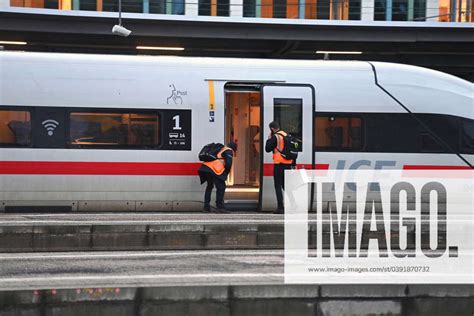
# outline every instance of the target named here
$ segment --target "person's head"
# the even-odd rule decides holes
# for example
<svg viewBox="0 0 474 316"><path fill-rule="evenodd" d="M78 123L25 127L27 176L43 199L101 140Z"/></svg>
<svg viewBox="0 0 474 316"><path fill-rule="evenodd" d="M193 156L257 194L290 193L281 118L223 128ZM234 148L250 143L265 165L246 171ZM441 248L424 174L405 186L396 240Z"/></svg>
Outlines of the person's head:
<svg viewBox="0 0 474 316"><path fill-rule="evenodd" d="M237 143L233 142L229 142L227 145L227 147L231 148L235 153L237 150Z"/></svg>
<svg viewBox="0 0 474 316"><path fill-rule="evenodd" d="M280 131L280 126L278 122L276 121L272 121L269 125L270 130L274 133L278 131L279 129Z"/></svg>

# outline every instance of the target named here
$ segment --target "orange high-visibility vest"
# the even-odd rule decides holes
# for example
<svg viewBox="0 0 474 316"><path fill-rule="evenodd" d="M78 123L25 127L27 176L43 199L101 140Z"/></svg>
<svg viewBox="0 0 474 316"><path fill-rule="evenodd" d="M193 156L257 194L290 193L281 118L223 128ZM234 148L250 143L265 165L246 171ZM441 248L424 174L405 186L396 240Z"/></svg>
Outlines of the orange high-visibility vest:
<svg viewBox="0 0 474 316"><path fill-rule="evenodd" d="M273 163L276 164L292 164L293 160L286 159L281 155L281 151L283 151L284 147L284 140L283 138L288 135L287 134L286 132L279 130L275 135L277 141L277 145L273 152Z"/></svg>
<svg viewBox="0 0 474 316"><path fill-rule="evenodd" d="M202 163L207 166L217 175L222 175L225 170L225 161L222 156L223 152L227 150L232 150L233 153L232 149L226 146L224 146L219 152L217 155L217 159L213 161L207 162Z"/></svg>

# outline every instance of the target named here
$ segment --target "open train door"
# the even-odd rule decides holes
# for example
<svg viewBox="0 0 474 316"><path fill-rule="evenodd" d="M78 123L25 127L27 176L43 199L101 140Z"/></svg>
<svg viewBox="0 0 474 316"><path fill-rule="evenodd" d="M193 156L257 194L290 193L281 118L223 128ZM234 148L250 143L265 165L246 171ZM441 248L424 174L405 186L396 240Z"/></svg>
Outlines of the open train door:
<svg viewBox="0 0 474 316"><path fill-rule="evenodd" d="M315 93L314 86L307 84L266 84L261 86L261 109L262 113L261 118L262 133L261 150L263 157L261 160L263 163L260 184L260 210L265 211L274 211L277 207L273 178L273 170L272 153L265 153L265 144L270 132L268 125L274 120L279 122L282 130L293 135L301 140L301 151L298 156L297 163L298 168L314 169L315 159L315 155L313 143L314 133Z"/></svg>

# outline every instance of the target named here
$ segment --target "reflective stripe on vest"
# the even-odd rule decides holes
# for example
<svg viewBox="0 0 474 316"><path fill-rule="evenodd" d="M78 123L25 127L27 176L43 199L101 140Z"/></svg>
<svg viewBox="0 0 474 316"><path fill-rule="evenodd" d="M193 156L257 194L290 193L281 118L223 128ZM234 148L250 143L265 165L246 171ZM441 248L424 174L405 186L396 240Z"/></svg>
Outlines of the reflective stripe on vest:
<svg viewBox="0 0 474 316"><path fill-rule="evenodd" d="M222 156L223 152L227 150L232 150L233 153L232 149L226 146L224 146L219 152L217 155L217 159L213 161L207 162L202 163L207 166L217 175L222 175L225 170L225 161Z"/></svg>
<svg viewBox="0 0 474 316"><path fill-rule="evenodd" d="M276 164L292 164L293 160L286 159L281 155L281 151L283 151L284 147L284 140L283 138L288 135L287 134L286 132L280 130L276 133L275 134L277 145L273 152L273 163Z"/></svg>

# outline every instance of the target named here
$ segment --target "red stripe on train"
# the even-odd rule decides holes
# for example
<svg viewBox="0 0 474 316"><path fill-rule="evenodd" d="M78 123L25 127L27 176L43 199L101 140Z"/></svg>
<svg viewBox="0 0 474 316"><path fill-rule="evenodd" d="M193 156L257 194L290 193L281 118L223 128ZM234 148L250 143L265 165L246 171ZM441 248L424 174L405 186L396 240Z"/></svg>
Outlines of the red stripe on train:
<svg viewBox="0 0 474 316"><path fill-rule="evenodd" d="M80 162L48 161L0 161L0 174L21 175L25 175L29 174L36 175L159 175L182 176L192 176L196 175L201 163L178 163L156 162ZM264 164L263 172L264 176L273 176L273 164ZM329 169L329 164L316 164L316 169L325 170ZM311 164L297 164L298 169L311 169Z"/></svg>
<svg viewBox="0 0 474 316"><path fill-rule="evenodd" d="M160 175L183 176L192 176L196 175L201 163L175 163L153 162L62 162L40 161L2 161L0 164L0 174L14 174L19 175L23 174L64 175Z"/></svg>
<svg viewBox="0 0 474 316"><path fill-rule="evenodd" d="M263 169L263 175L266 176L273 176L273 168L274 164L264 164ZM329 168L329 164L316 164L315 167L316 170L328 170ZM306 169L311 170L312 168L312 164L297 164L297 169Z"/></svg>
<svg viewBox="0 0 474 316"><path fill-rule="evenodd" d="M455 166L437 165L404 165L402 170L471 170L472 168L468 166Z"/></svg>
<svg viewBox="0 0 474 316"><path fill-rule="evenodd" d="M54 161L0 161L0 174L23 175L31 174L56 175L135 175L192 176L196 175L201 163L143 162L66 162L62 161L58 162ZM404 165L403 170L471 170L470 166L453 166L431 165ZM273 176L273 164L263 164L263 176ZM315 170L329 170L329 164L316 164ZM297 164L297 169L312 169L312 164Z"/></svg>

